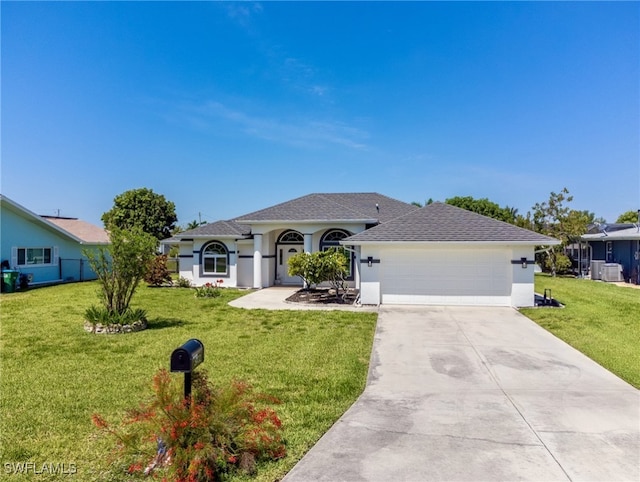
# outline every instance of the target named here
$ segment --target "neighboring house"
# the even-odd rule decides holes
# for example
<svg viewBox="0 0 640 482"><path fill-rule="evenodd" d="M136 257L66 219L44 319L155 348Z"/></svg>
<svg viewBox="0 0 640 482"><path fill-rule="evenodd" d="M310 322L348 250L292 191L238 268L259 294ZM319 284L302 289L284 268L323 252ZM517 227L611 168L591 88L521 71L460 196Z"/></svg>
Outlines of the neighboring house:
<svg viewBox="0 0 640 482"><path fill-rule="evenodd" d="M296 253L317 251L339 246L351 253L350 284L360 290L362 304L398 303L527 306L534 305L534 247L538 245L557 245L560 241L509 224L441 203L434 203L421 208L375 193L329 193L308 195L227 221L220 221L178 234L162 243L180 245L179 273L196 285L223 280L223 286L261 288L276 285L302 285L300 277L290 277L287 272L288 259Z"/></svg>
<svg viewBox="0 0 640 482"><path fill-rule="evenodd" d="M1 247L0 258L4 265L28 275L31 285L58 283L68 281L77 281L95 279L95 275L82 252L85 249L92 249L109 243L108 235L105 230L89 223L77 219L45 216L39 216L4 195L0 195L0 235Z"/></svg>
<svg viewBox="0 0 640 482"><path fill-rule="evenodd" d="M589 232L581 237L581 241L586 242L589 246L590 257L589 261L592 279L601 279L605 281L615 281L622 280L640 285L640 224L611 224L592 227Z"/></svg>

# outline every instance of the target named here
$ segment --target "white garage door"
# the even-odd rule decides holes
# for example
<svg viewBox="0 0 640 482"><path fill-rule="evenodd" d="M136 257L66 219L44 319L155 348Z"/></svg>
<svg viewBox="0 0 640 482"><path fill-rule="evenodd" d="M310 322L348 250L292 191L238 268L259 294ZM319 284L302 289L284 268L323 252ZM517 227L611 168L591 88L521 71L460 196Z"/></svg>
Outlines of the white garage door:
<svg viewBox="0 0 640 482"><path fill-rule="evenodd" d="M383 304L434 304L511 306L511 276L510 249L409 249L384 250L381 254L381 288Z"/></svg>

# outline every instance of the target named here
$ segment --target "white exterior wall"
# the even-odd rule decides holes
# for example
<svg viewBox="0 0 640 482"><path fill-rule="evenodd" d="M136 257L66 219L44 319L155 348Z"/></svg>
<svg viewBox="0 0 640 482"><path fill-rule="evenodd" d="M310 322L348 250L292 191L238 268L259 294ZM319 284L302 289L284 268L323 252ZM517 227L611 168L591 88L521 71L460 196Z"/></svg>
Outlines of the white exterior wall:
<svg viewBox="0 0 640 482"><path fill-rule="evenodd" d="M367 258L371 256L373 260L380 260L381 256L381 250L379 247L361 246L359 269L360 289L360 302L365 305L379 305L381 302L381 282L380 284L381 275L380 271L381 263L372 262L370 267L367 262Z"/></svg>
<svg viewBox="0 0 640 482"><path fill-rule="evenodd" d="M274 284L275 276L275 268L276 264L275 255L275 237L273 232L262 235L262 287L272 286Z"/></svg>
<svg viewBox="0 0 640 482"><path fill-rule="evenodd" d="M252 287L253 283L253 241L249 239L250 240L240 240L236 242L237 256L237 287L248 288Z"/></svg>
<svg viewBox="0 0 640 482"><path fill-rule="evenodd" d="M533 246L527 247L512 247L512 260L516 261L525 258L529 261L526 268L522 268L522 264L512 264L512 282L511 305L517 307L525 307L534 306L535 303L534 296L535 291L534 286L534 276L535 258Z"/></svg>
<svg viewBox="0 0 640 482"><path fill-rule="evenodd" d="M179 244L179 276L189 280L193 283L195 282L194 275L194 265L193 242L184 241Z"/></svg>

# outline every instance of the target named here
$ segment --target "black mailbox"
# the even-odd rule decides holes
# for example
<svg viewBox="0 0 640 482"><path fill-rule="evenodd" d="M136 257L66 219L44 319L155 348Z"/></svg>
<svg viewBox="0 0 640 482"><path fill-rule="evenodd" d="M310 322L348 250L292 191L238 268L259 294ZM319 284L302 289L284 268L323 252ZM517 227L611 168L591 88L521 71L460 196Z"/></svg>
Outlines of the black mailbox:
<svg viewBox="0 0 640 482"><path fill-rule="evenodd" d="M191 373L196 367L204 361L204 345L198 339L190 339L181 346L173 351L170 361L170 368L171 372Z"/></svg>

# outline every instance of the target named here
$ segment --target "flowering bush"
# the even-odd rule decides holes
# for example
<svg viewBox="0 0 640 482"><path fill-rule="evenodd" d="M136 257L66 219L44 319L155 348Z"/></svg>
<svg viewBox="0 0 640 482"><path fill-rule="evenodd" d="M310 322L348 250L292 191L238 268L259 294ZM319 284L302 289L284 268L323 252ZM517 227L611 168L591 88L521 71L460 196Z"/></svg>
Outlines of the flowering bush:
<svg viewBox="0 0 640 482"><path fill-rule="evenodd" d="M206 282L203 286L195 288L195 297L205 297L207 298L220 296L220 292L219 290L224 280L218 279L214 283Z"/></svg>
<svg viewBox="0 0 640 482"><path fill-rule="evenodd" d="M281 422L276 413L268 404L279 401L262 394L256 394L248 384L236 381L224 388L217 388L211 385L204 370L194 373L191 399L184 399L179 386L171 381L170 374L162 368L153 378L154 399L131 411L119 427L112 427L98 414L92 415L92 421L98 428L114 437L117 442L116 454L128 467L128 473L134 475L151 475L179 482L194 482L219 480L222 474L239 470L250 474L254 472L256 461L280 459L287 454L281 432Z"/></svg>

